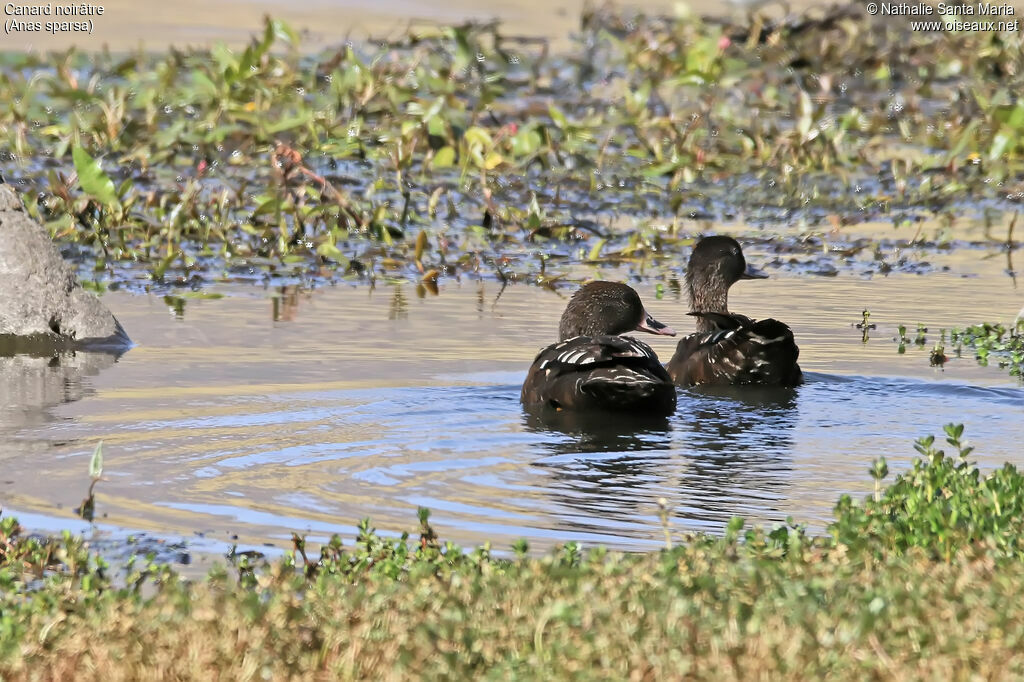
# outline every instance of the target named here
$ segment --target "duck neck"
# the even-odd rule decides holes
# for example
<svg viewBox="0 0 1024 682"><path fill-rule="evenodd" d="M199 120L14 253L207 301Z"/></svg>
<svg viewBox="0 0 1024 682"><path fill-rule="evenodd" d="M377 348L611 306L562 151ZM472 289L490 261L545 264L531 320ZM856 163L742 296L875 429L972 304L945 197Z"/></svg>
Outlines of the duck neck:
<svg viewBox="0 0 1024 682"><path fill-rule="evenodd" d="M711 312L728 314L727 302L729 283L717 272L701 274L692 277L687 272L687 279L689 287L690 307L690 312ZM703 318L696 318L696 332L703 333L712 331L716 328L712 322Z"/></svg>

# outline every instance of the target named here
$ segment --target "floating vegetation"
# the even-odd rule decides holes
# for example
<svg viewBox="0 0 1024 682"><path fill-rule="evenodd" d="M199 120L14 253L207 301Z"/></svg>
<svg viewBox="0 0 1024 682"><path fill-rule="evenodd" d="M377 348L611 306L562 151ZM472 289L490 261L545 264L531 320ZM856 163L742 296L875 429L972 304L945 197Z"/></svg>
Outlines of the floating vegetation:
<svg viewBox="0 0 1024 682"><path fill-rule="evenodd" d="M694 235L721 222L799 226L793 237L760 240L778 258L768 266L828 275L854 265L861 273L929 272L927 261L876 241L844 237L846 226L873 219L893 223L895 245L913 243L917 254L951 245L950 226L966 212L988 221L1024 197L1024 106L1018 99L1024 73L1021 33L918 32L902 21L874 20L858 5L774 23L755 16L743 21L617 15L603 10L584 13L580 34L565 54L552 55L543 41L508 37L496 23L422 29L397 40L303 55L298 34L272 19L248 47L174 50L164 54L4 54L0 59L0 130L6 179L22 189L29 208L91 273L93 286L196 287L221 279L312 278L407 279L431 294L441 280L469 276L552 285L584 265L623 265L641 276L675 273ZM939 226L932 236L921 231L933 218Z"/></svg>
<svg viewBox="0 0 1024 682"><path fill-rule="evenodd" d="M1007 369L1010 376L1024 377L1024 319L1018 319L1013 325L1005 325L998 323L983 323L962 329L954 328L949 332L949 344L953 346L955 357L963 357L964 346L972 351L979 365L984 366L995 364L1001 369ZM934 344L929 354L929 363L933 366L942 366L950 359L946 352L947 330L941 328L939 340ZM900 324L898 328L898 335L893 339L898 345L897 350L898 354L904 354L909 340L907 336L907 326ZM927 341L928 328L919 322L914 342L917 346L923 348Z"/></svg>
<svg viewBox="0 0 1024 682"><path fill-rule="evenodd" d="M922 324L918 322L917 329L914 341L915 345L923 347L927 341L927 336L928 328Z"/></svg>
<svg viewBox="0 0 1024 682"><path fill-rule="evenodd" d="M1010 376L1024 377L1024 320L1019 320L1013 325L984 323L968 327L963 330L953 329L951 333L951 343L956 344L958 356L965 345L972 350L978 363L984 367L995 363L1000 369L1008 369Z"/></svg>
<svg viewBox="0 0 1024 682"><path fill-rule="evenodd" d="M869 334L870 330L876 329L877 325L869 322L871 314L869 310L865 308L862 312L862 321L853 325L856 328L862 330L862 343L865 344L869 341Z"/></svg>
<svg viewBox="0 0 1024 682"><path fill-rule="evenodd" d="M940 367L944 365L948 359L945 353L946 334L946 330L942 329L940 332L940 341L936 343L929 355L929 359L930 365L934 367L936 366Z"/></svg>

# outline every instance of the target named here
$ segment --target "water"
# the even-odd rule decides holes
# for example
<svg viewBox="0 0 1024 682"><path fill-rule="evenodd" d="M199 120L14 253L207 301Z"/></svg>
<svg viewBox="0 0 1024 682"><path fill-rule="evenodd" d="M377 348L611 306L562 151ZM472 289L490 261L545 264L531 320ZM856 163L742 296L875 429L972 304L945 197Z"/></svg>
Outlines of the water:
<svg viewBox="0 0 1024 682"><path fill-rule="evenodd" d="M719 532L733 514L765 524L791 517L820 530L840 493L866 494L872 485L867 470L873 458L885 454L893 471L905 468L913 455L912 442L950 422L963 422L983 467L1022 459L1024 390L1000 369L978 367L972 358L952 359L943 370L930 367L926 358L940 326L1013 318L1023 298L993 259L987 259L968 277L954 274L866 279L782 277L735 286L730 304L737 311L787 320L795 330L808 383L794 390L681 390L677 414L661 424L537 424L521 413L517 392L534 353L553 339L566 293L477 281L448 282L437 296L417 297L415 286L334 286L311 291L223 286L223 300L190 300L178 319L160 297L109 293L105 298L139 345L117 360L81 353L62 362L26 357L0 359L0 496L6 513L22 513L28 527L50 530L74 525L73 509L86 493L89 456L98 439L105 441L105 480L98 485L97 522L107 530L191 541L201 547L287 545L293 530L317 540L337 531L351 537L359 520L369 515L378 529L391 534L416 528L416 507L428 506L441 537L469 546L489 540L500 549L523 537L539 549L568 539L626 549L656 548L663 540L656 501L668 500L675 529ZM657 301L652 286L638 285L649 311L682 331L692 327L682 302L669 296ZM898 355L892 337L899 322L915 330L918 321L930 326L928 345ZM852 325L866 306L879 326L865 343ZM673 339L648 337L664 360L671 356Z"/></svg>

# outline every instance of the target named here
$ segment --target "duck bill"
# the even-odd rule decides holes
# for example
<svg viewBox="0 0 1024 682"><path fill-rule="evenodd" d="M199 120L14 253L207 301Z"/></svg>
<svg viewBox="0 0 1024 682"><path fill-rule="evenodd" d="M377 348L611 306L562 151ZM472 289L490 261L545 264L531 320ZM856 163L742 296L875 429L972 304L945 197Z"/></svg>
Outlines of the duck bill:
<svg viewBox="0 0 1024 682"><path fill-rule="evenodd" d="M768 274L753 266L747 264L746 270L740 275L740 279L765 279L769 277Z"/></svg>
<svg viewBox="0 0 1024 682"><path fill-rule="evenodd" d="M640 323L637 325L636 330L658 335L675 336L676 334L675 330L656 320L648 313L645 310L643 317Z"/></svg>

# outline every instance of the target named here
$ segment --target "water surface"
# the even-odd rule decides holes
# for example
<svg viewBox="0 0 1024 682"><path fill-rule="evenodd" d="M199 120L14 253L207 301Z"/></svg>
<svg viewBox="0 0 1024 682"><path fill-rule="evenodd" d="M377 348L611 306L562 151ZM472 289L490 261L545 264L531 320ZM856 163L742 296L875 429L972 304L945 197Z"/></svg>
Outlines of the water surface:
<svg viewBox="0 0 1024 682"><path fill-rule="evenodd" d="M929 367L927 356L938 329L984 320L1012 320L1023 298L994 259L985 259L971 272L882 278L782 276L735 286L731 300L733 310L787 320L795 330L808 383L792 391L681 390L678 413L663 424L545 425L525 418L518 403L518 389L535 351L553 340L567 293L474 280L445 283L438 296L418 297L415 285L335 285L308 291L225 285L220 300L189 300L179 318L160 297L113 293L104 297L139 345L115 362L81 354L67 362L17 357L0 366L1 499L6 511L25 513L35 526L67 526L86 489L89 456L97 440L105 441L107 480L100 483L97 510L104 526L174 538L201 535L216 548L232 543L286 545L292 531L307 532L315 539L337 531L350 536L358 520L369 515L379 530L394 532L416 528L415 509L427 505L442 536L468 546L488 540L503 548L523 536L536 548L571 539L628 549L653 548L664 540L657 518L657 499L669 500L675 529L719 531L733 514L769 524L790 517L820 529L840 493L866 494L872 483L867 471L873 458L885 454L893 470L904 468L913 454L912 441L952 421L963 422L983 466L1022 461L1024 394L1017 381L996 368L981 368L971 358L953 359L943 369ZM682 303L670 291L657 301L653 283L637 287L655 316L682 331L693 328ZM899 322L915 329L918 321L929 326L929 344L898 355L892 337ZM866 342L852 325L866 306L878 325ZM673 339L646 337L665 360L673 351Z"/></svg>

